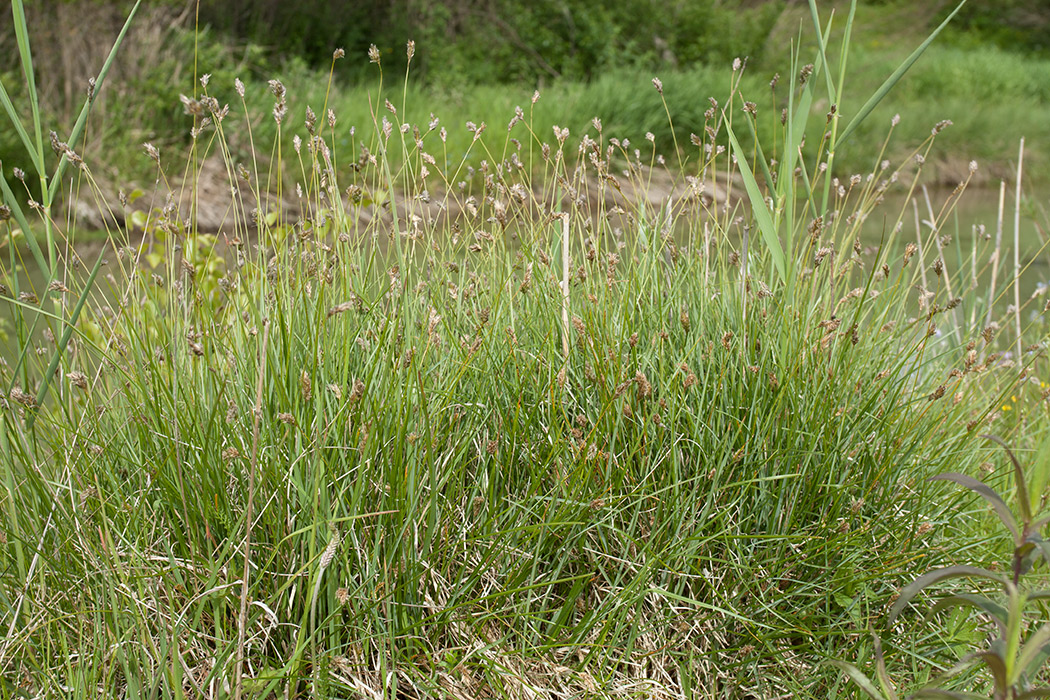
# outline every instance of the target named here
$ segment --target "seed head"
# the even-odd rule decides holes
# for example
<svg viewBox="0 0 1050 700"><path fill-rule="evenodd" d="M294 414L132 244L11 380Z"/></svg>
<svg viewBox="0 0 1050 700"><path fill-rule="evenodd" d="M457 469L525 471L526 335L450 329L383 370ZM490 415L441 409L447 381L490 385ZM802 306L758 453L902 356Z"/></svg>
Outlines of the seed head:
<svg viewBox="0 0 1050 700"><path fill-rule="evenodd" d="M661 96L663 93L663 86L662 82L658 77L654 77L651 82Z"/></svg>
<svg viewBox="0 0 1050 700"><path fill-rule="evenodd" d="M520 285L519 289L522 293L526 293L531 287L533 279L533 263L526 264L523 280Z"/></svg>
<svg viewBox="0 0 1050 700"><path fill-rule="evenodd" d="M800 86L804 86L808 80L812 73L814 68L813 64L806 64L800 71L799 78L799 82Z"/></svg>
<svg viewBox="0 0 1050 700"><path fill-rule="evenodd" d="M37 404L36 398L31 394L25 391L20 387L16 386L9 392L9 398L26 407L27 408L34 408Z"/></svg>
<svg viewBox="0 0 1050 700"><path fill-rule="evenodd" d="M912 243L908 243L906 246L903 259L903 265L906 266L911 258L917 250L916 244Z"/></svg>
<svg viewBox="0 0 1050 700"><path fill-rule="evenodd" d="M359 378L355 378L353 383L351 392L348 399L351 404L358 402L363 397L365 390L365 383Z"/></svg>
<svg viewBox="0 0 1050 700"><path fill-rule="evenodd" d="M949 126L950 126L954 123L950 120L942 120L935 125L931 131L931 134L935 136Z"/></svg>
<svg viewBox="0 0 1050 700"><path fill-rule="evenodd" d="M160 165L159 154L159 150L151 143L144 143L143 147L150 159L154 161L158 166Z"/></svg>
<svg viewBox="0 0 1050 700"><path fill-rule="evenodd" d="M77 371L73 371L66 375L72 385L82 390L86 391L88 387L87 378L84 373Z"/></svg>
<svg viewBox="0 0 1050 700"><path fill-rule="evenodd" d="M407 58L410 63L415 54L416 49L416 45L414 40L409 40L407 43Z"/></svg>
<svg viewBox="0 0 1050 700"><path fill-rule="evenodd" d="M333 61L341 59L345 56L345 50L342 48L337 48L333 53Z"/></svg>
<svg viewBox="0 0 1050 700"><path fill-rule="evenodd" d="M53 129L49 133L51 148L55 154L61 156L66 148L66 144L60 141L57 134Z"/></svg>
<svg viewBox="0 0 1050 700"><path fill-rule="evenodd" d="M239 97L244 98L245 96L245 87L243 82L239 78L235 78L234 85L235 85L235 89Z"/></svg>
<svg viewBox="0 0 1050 700"><path fill-rule="evenodd" d="M635 376L634 381L637 386L637 391L639 399L645 399L650 397L652 393L652 387L645 374L641 371L637 371Z"/></svg>
<svg viewBox="0 0 1050 700"><path fill-rule="evenodd" d="M371 44L368 50L368 56L371 63L380 64L380 53L378 49L375 44Z"/></svg>
<svg viewBox="0 0 1050 700"><path fill-rule="evenodd" d="M332 537L322 555L320 562L320 567L323 569L327 569L333 561L334 557L338 550L341 543L341 537L338 532L333 532Z"/></svg>

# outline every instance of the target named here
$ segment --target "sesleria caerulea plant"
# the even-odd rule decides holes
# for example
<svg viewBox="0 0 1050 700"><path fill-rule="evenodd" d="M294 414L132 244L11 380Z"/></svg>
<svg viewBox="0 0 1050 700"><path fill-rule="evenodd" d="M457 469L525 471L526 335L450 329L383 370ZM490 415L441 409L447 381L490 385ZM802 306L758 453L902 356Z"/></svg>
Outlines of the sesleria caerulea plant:
<svg viewBox="0 0 1050 700"><path fill-rule="evenodd" d="M174 196L126 220L142 226L141 239L121 230L109 271L116 299L92 299L63 392L34 408L12 403L4 417L19 439L3 457L10 478L8 542L32 542L40 558L24 575L7 575L0 591L23 608L0 647L0 663L31 690L64 686L72 696L253 697L622 695L715 696L791 692L826 698L838 674L800 672L815 659L853 647L853 631L873 617L864 604L892 572L925 559L923 499L930 470L974 466L973 438L1017 377L992 358L998 334L956 320L985 300L951 295L944 280L970 272L945 266L928 231L905 250L861 245L859 228L901 176L918 179L937 134L918 145L910 161L845 177L809 165L791 198L828 189L827 217L800 203L778 225L792 230L781 262L796 281L787 289L771 250L758 243L739 163L763 173L757 146L742 159L728 141L728 119L756 118L739 87L743 64L734 67L729 98L715 103L689 146L666 158L647 134L612 134L598 115L582 134L534 121L531 90L501 123L451 124L407 103L408 88L375 81L366 120L345 124L328 89L293 112L291 83L220 84L205 73L183 101L193 145L184 163L146 147L161 183L183 168L193 183L210 163L222 176L186 206ZM193 202L217 191L227 215L215 232L197 231ZM773 99L790 104L811 78L800 70ZM900 234L904 213L890 212L887 238ZM942 222L968 181L930 219ZM263 122L275 138L256 144ZM498 147L480 135L506 134Z"/></svg>

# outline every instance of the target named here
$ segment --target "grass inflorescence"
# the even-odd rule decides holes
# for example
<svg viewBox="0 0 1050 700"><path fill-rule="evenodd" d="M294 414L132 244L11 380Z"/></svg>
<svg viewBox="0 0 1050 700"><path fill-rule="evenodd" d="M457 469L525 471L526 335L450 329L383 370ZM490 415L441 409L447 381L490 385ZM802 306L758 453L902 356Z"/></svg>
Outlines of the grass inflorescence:
<svg viewBox="0 0 1050 700"><path fill-rule="evenodd" d="M8 363L2 430L5 638L0 647L5 693L175 697L299 697L832 696L849 692L838 672L817 664L827 656L864 656L903 575L956 556L963 545L937 535L950 516L926 479L942 471L979 471L978 433L1045 418L1045 397L1030 397L1029 377L1045 362L1036 346L1016 355L1015 315L1036 310L1021 336L1042 341L1041 298L1008 310L984 271L1006 259L990 235L960 255L941 230L968 179L915 231L910 208L889 214L882 246L861 245L860 228L900 179L917 183L942 123L906 162L846 177L826 167L836 131L785 160L745 152L755 110L742 91L740 64L722 101L711 99L690 144L663 157L653 135L614 133L599 117L578 130L533 119L538 94L496 118L451 125L411 102L407 84L383 75L369 94L367 119L352 134L319 86L307 109L288 108L295 87L273 80L265 96L203 78L198 93L182 100L193 121L193 147L185 160L146 146L159 182L187 182L189 207L175 193L111 231L103 264L87 269L72 249L53 249L62 267L48 288L15 298L24 352L17 368ZM784 79L785 124L768 151L789 152L804 131L814 84L826 81L818 61ZM197 201L223 202L218 234L197 230ZM72 327L66 353L49 346ZM643 85L662 101L668 85ZM450 132L467 145L449 152Z"/></svg>

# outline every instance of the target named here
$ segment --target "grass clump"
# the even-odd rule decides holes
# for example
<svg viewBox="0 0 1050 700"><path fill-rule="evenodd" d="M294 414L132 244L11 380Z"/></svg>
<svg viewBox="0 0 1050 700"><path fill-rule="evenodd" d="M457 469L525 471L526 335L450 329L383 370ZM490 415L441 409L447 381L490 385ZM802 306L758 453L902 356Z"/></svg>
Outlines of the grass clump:
<svg viewBox="0 0 1050 700"><path fill-rule="evenodd" d="M7 691L163 697L521 696L531 694L765 696L776 691L826 698L841 692L841 677L815 666L823 657L860 654L900 571L953 555L952 544L931 538L941 511L926 491L933 472L977 470L976 428L1003 417L999 407L1036 355L1001 363L997 345L1015 341L990 293L963 287L974 267L948 268L938 234L957 192L914 246L894 246L904 227L890 224L883 247L865 249L857 235L902 172L921 173L921 158L840 181L824 169L827 141L785 167L723 145L726 132L747 130L738 68L723 107L710 105L688 169L662 169L653 136L612 134L598 118L579 131L536 122L526 110L508 110L498 126L468 123L469 147L484 154L474 171L446 151L451 129L436 118L408 118L406 91L375 89L367 122L346 154L341 115L319 96L313 109L289 110L289 91L273 80L262 117L249 108L256 96L235 81L232 109L213 97L210 79L186 103L194 128L188 183L212 157L222 163L225 213L219 235L197 232L194 214L173 196L150 209L141 239L114 229L103 261L87 276L73 249L60 250L61 284L39 291L54 313L32 298L12 299L27 326L37 320L51 336L24 334L25 362L4 368L8 389L2 425L5 627L0 663ZM769 182L778 254L754 222L761 199L743 204L745 162ZM811 82L788 86L798 105L821 74L800 70ZM64 353L46 344L68 327L75 333ZM167 180L166 156L147 146L160 180ZM790 116L777 148L799 134ZM507 124L498 149L482 137ZM273 130L272 141L258 139L260 119ZM86 316L68 315L74 297Z"/></svg>

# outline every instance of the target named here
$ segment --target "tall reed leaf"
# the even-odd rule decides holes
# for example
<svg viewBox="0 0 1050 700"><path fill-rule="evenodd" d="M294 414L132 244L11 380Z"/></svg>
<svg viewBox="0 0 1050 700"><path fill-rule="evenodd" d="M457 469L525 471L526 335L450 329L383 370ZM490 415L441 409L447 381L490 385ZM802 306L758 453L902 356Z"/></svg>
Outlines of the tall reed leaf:
<svg viewBox="0 0 1050 700"><path fill-rule="evenodd" d="M871 112L924 52L934 39L941 31L955 16L965 4L967 0L962 0L952 12L930 35L886 80L861 108L857 114L849 123L834 145L835 150L842 145L859 125Z"/></svg>
<svg viewBox="0 0 1050 700"><path fill-rule="evenodd" d="M759 229L768 248L781 281L786 282L786 270L784 250L779 239L777 228L771 216L764 197L752 171L747 161L747 154L741 147L728 120L725 121L726 126L733 152L736 157L740 175L745 185L750 203Z"/></svg>

